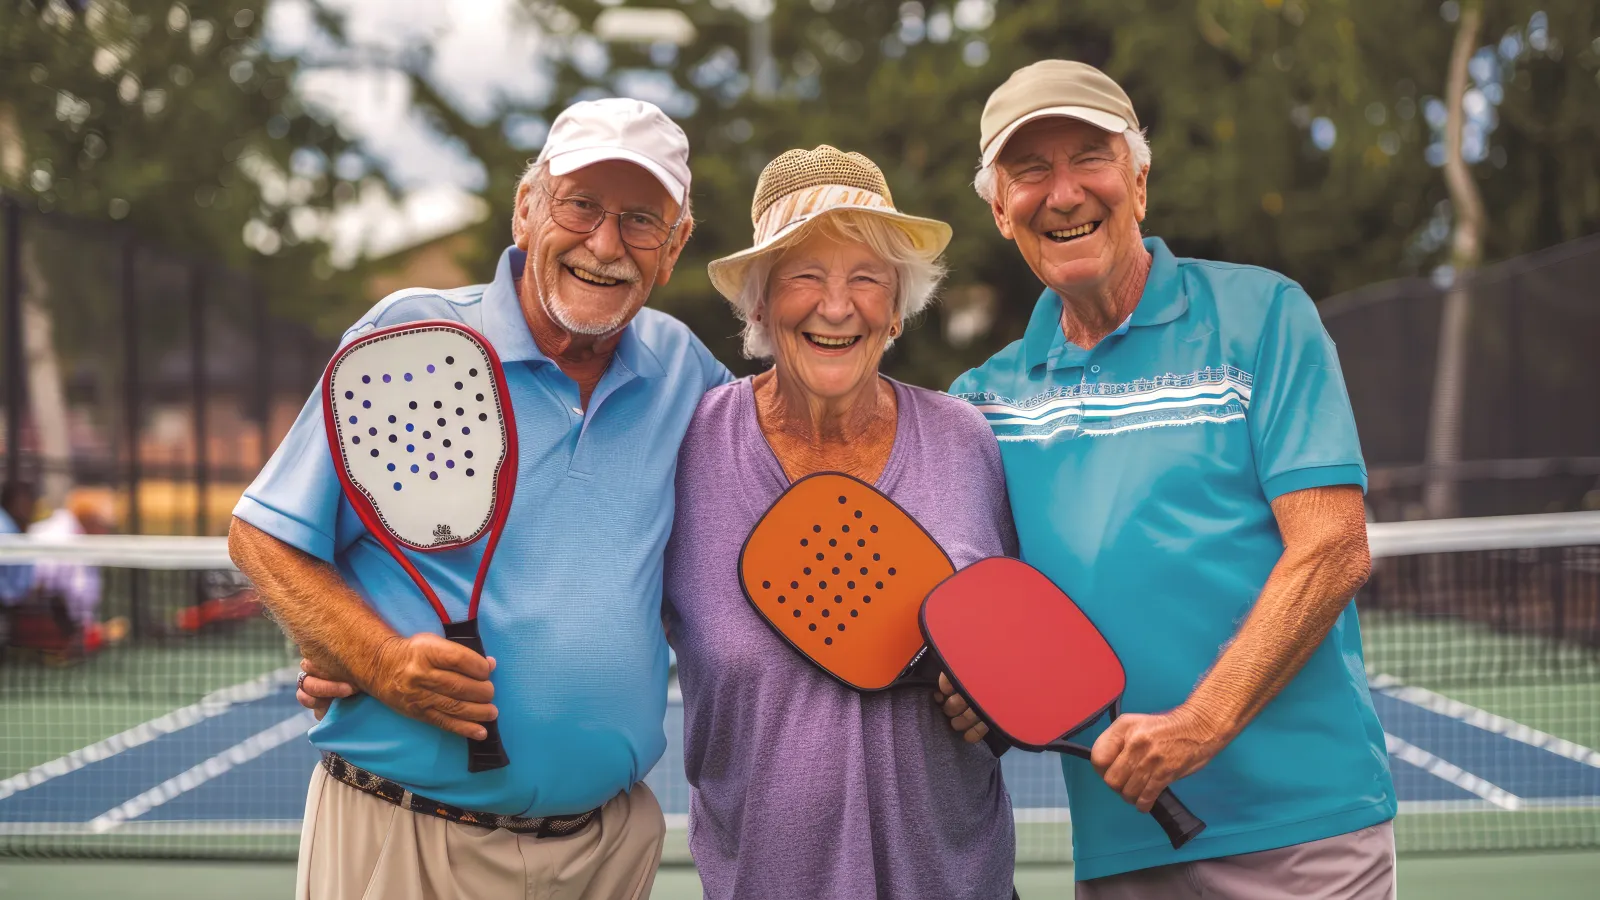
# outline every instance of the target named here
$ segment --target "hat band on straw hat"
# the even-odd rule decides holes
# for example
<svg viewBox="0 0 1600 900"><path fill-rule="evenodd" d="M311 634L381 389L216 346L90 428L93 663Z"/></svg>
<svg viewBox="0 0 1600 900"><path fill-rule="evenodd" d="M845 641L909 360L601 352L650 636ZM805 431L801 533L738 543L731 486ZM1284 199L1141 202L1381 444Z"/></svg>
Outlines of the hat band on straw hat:
<svg viewBox="0 0 1600 900"><path fill-rule="evenodd" d="M757 220L754 237L756 246L763 245L825 212L832 210L854 208L894 211L894 207L881 194L861 188L842 185L819 185L792 192L775 199Z"/></svg>

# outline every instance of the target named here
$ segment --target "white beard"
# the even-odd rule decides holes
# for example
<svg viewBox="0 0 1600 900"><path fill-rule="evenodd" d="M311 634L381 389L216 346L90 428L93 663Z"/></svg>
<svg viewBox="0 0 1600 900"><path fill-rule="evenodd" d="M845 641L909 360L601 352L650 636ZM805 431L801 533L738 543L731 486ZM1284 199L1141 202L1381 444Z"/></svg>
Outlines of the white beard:
<svg viewBox="0 0 1600 900"><path fill-rule="evenodd" d="M593 336L607 335L622 327L630 316L631 301L605 320L586 322L578 319L572 310L564 304L557 289L552 285L546 285L539 264L535 261L535 283L538 287L539 300L552 319L569 333Z"/></svg>

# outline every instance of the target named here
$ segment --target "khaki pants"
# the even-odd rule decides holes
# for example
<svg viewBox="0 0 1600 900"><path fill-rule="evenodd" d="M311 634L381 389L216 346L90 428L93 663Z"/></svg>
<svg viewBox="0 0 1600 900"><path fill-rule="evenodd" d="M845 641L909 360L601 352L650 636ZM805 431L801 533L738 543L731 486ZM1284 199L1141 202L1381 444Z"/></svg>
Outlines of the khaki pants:
<svg viewBox="0 0 1600 900"><path fill-rule="evenodd" d="M1077 883L1076 900L1278 900L1291 897L1301 900L1393 900L1396 894L1393 824L1388 822L1346 834L1273 850L1157 867Z"/></svg>
<svg viewBox="0 0 1600 900"><path fill-rule="evenodd" d="M597 818L576 834L542 838L462 824L405 810L329 777L320 764L313 773L307 800L297 875L297 900L646 900L660 860L665 825L660 807L650 789L642 782L604 804Z"/></svg>

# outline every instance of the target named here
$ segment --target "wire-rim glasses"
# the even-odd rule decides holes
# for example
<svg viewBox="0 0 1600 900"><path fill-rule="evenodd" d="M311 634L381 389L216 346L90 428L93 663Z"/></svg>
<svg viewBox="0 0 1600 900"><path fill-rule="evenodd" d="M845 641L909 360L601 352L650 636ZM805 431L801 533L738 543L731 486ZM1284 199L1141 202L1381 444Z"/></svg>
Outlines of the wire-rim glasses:
<svg viewBox="0 0 1600 900"><path fill-rule="evenodd" d="M565 230L580 234L589 234L601 227L608 215L617 217L622 241L637 250L653 251L665 245L681 223L681 212L679 222L669 225L661 218L648 212L636 211L615 212L606 209L594 200L580 196L557 197L547 186L540 184L541 188L550 200L550 217Z"/></svg>

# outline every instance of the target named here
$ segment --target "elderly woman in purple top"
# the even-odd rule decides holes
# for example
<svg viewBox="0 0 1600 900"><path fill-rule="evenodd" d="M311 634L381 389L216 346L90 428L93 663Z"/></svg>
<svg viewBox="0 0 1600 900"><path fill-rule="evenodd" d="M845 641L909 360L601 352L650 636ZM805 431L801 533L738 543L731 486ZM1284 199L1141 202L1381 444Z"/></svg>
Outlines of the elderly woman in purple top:
<svg viewBox="0 0 1600 900"><path fill-rule="evenodd" d="M824 147L786 152L764 170L753 207L757 246L711 264L712 281L744 320L746 354L775 361L766 372L714 389L702 400L680 450L675 527L667 550L664 617L678 660L685 707L686 771L692 787L689 842L708 899L815 900L1004 900L1013 896L1014 830L999 762L985 744L964 742L925 689L856 694L813 667L774 633L742 596L736 571L741 545L762 514L792 482L818 470L842 471L873 484L921 522L958 566L1016 550L997 444L977 410L941 393L910 387L878 374L879 362L905 321L926 305L944 273L938 258L949 238L948 225L898 213L878 168L863 156Z"/></svg>

